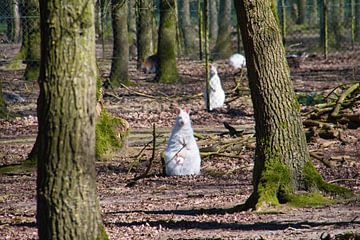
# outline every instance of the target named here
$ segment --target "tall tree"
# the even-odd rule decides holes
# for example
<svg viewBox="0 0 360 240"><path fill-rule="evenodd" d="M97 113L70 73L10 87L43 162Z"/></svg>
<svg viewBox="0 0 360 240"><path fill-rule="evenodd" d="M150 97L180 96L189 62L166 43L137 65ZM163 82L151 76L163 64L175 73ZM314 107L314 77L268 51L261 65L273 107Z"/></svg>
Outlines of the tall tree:
<svg viewBox="0 0 360 240"><path fill-rule="evenodd" d="M215 58L225 58L229 57L232 53L231 40L231 0L222 0L221 2L220 0L219 22L219 26L217 39L216 44L213 50L213 54Z"/></svg>
<svg viewBox="0 0 360 240"><path fill-rule="evenodd" d="M189 0L184 0L180 1L180 6L179 11L181 15L180 20L180 27L181 25L182 34L184 37L184 45L186 54L192 53L194 49L195 45L195 34L194 29L191 23L190 5Z"/></svg>
<svg viewBox="0 0 360 240"><path fill-rule="evenodd" d="M261 209L277 204L299 200L303 195L295 195L298 191L315 192L319 190L330 191L337 189L341 194L349 191L325 182L311 163L300 116L298 103L295 97L279 28L271 8L271 1L265 0L252 1L240 0L235 2L244 45L248 72L249 83L254 110L256 137L255 161L253 175L253 192L247 201L247 207Z"/></svg>
<svg viewBox="0 0 360 240"><path fill-rule="evenodd" d="M298 15L297 24L303 24L305 23L306 13L306 0L297 0L298 11Z"/></svg>
<svg viewBox="0 0 360 240"><path fill-rule="evenodd" d="M27 39L25 62L27 63L24 75L26 80L37 80L39 75L40 51L40 35L39 12L39 0L25 0L24 3L24 9L26 12L26 30L25 34L27 34Z"/></svg>
<svg viewBox="0 0 360 240"><path fill-rule="evenodd" d="M137 0L137 7L138 11L137 16L137 56L138 54L137 63L137 67L140 68L142 62L144 62L146 58L152 54L153 45L152 36L152 9L153 5L151 0Z"/></svg>
<svg viewBox="0 0 360 240"><path fill-rule="evenodd" d="M129 0L128 3L128 23L129 41L129 54L133 60L136 56L136 16L135 12L136 6L136 0Z"/></svg>
<svg viewBox="0 0 360 240"><path fill-rule="evenodd" d="M355 0L355 41L360 42L360 0Z"/></svg>
<svg viewBox="0 0 360 240"><path fill-rule="evenodd" d="M339 48L343 40L344 28L344 4L343 0L327 0L330 4L331 8L330 9L330 17L329 15L330 24L329 39L332 44L333 45L337 48Z"/></svg>
<svg viewBox="0 0 360 240"><path fill-rule="evenodd" d="M40 0L41 18L41 65L39 81L40 91L38 102L38 133L37 196L37 219L39 239L108 239L101 218L98 198L96 192L95 154L95 120L96 86L95 35L94 22L94 1L82 0L77 1L63 0Z"/></svg>
<svg viewBox="0 0 360 240"><path fill-rule="evenodd" d="M215 41L217 39L218 29L218 16L217 3L219 3L215 0L210 0L209 3L209 10L210 20L209 24L210 24L209 32L209 36L211 41Z"/></svg>
<svg viewBox="0 0 360 240"><path fill-rule="evenodd" d="M19 4L19 0L6 0L5 3L4 7L6 12L7 18L6 20L7 24L7 29L6 34L9 41L12 42L18 43L20 41L21 33L20 13Z"/></svg>
<svg viewBox="0 0 360 240"><path fill-rule="evenodd" d="M2 86L2 82L0 79L0 119L7 117L8 113L7 106L3 96Z"/></svg>
<svg viewBox="0 0 360 240"><path fill-rule="evenodd" d="M110 77L110 81L113 87L121 86L119 84L129 84L128 69L129 49L127 15L128 17L128 6L126 0L111 0L112 30L113 28L113 52L111 68Z"/></svg>
<svg viewBox="0 0 360 240"><path fill-rule="evenodd" d="M159 69L156 78L158 82L165 83L175 83L178 79L178 75L176 59L176 7L175 9L176 0L160 0L160 24L158 42Z"/></svg>

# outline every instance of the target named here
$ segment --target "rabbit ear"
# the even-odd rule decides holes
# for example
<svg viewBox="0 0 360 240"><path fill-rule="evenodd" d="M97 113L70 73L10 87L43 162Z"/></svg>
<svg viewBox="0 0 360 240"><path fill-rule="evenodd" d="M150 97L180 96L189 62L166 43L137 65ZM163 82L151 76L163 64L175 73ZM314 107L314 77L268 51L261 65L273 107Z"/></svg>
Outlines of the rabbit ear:
<svg viewBox="0 0 360 240"><path fill-rule="evenodd" d="M179 114L181 110L179 107L176 107L175 110L176 114Z"/></svg>
<svg viewBox="0 0 360 240"><path fill-rule="evenodd" d="M186 107L185 110L186 113L190 114L190 110L191 112L190 108Z"/></svg>

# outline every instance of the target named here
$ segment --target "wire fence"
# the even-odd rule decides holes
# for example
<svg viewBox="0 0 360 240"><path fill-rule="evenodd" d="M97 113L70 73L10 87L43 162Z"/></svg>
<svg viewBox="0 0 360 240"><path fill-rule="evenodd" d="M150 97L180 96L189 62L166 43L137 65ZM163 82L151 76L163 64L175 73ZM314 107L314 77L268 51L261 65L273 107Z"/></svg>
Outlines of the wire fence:
<svg viewBox="0 0 360 240"><path fill-rule="evenodd" d="M359 65L360 35L360 2L353 0L330 1L332 0L310 1L300 9L298 5L290 4L290 1L278 0L277 9L279 22L283 36L283 40L287 53L300 55L305 52L311 54L322 56L346 56L353 60L354 67ZM0 52L0 61L9 60L4 49L17 46L19 48L34 34L39 32L39 9L29 4L35 1L13 0L6 0L0 7L0 42L2 46ZM110 1L100 0L96 8L96 30L97 58L109 60L112 58L113 44L113 35L111 17L111 8ZM135 1L129 1L129 20L128 24L129 36L129 46L130 58L136 59L136 19L136 14L140 11L149 9L142 8L135 9ZM243 52L242 44L238 40L236 14L232 6L230 34L233 52ZM195 50L199 41L197 34L199 28L198 23L197 1L190 1L190 12L191 27L195 35L194 40ZM199 59L199 51L188 51L183 43L183 33L179 29L178 34L179 43L178 48L178 56L193 59ZM155 4L151 8L155 33L159 25L160 8ZM177 19L181 20L183 12L178 6L177 13ZM211 55L215 58L219 52L212 50ZM210 40L210 47L214 47L216 40ZM28 58L26 62L38 61ZM156 37L155 35L153 44L156 45ZM221 16L217 17L221 22ZM324 2L328 4L319 4ZM178 28L181 29L181 23Z"/></svg>

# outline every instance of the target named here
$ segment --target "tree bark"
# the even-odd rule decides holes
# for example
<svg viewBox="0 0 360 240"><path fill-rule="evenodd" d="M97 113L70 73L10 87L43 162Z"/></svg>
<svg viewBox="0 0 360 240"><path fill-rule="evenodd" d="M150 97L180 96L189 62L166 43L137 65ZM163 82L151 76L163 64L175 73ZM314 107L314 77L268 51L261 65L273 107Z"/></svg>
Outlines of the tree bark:
<svg viewBox="0 0 360 240"><path fill-rule="evenodd" d="M129 51L128 32L128 26L127 22L128 10L127 0L111 0L111 8L113 36L113 53L112 60L110 77L110 81L113 87L117 87L122 84L129 85L128 68Z"/></svg>
<svg viewBox="0 0 360 240"><path fill-rule="evenodd" d="M305 191L311 192L315 189L328 190L323 180L311 163L304 132L303 132L298 103L293 88L283 46L279 28L271 8L271 1L264 0L252 1L241 0L236 2L239 19L247 63L249 83L254 110L256 137L255 161L253 175L253 183L254 189L246 204L250 208L261 209L281 203L293 201L294 192ZM312 176L318 176L315 181Z"/></svg>
<svg viewBox="0 0 360 240"><path fill-rule="evenodd" d="M3 96L2 85L2 81L0 81L0 119L6 118L8 114L7 106Z"/></svg>
<svg viewBox="0 0 360 240"><path fill-rule="evenodd" d="M158 43L159 69L156 78L158 82L165 83L175 83L178 79L178 75L176 59L176 19L175 0L160 0L160 23Z"/></svg>
<svg viewBox="0 0 360 240"><path fill-rule="evenodd" d="M39 80L40 92L38 103L38 133L37 196L37 219L39 239L108 239L101 218L98 198L96 192L95 151L95 115L96 93L96 76L94 10L93 1L82 0L76 1L40 0L41 18L41 67Z"/></svg>
<svg viewBox="0 0 360 240"><path fill-rule="evenodd" d="M232 54L231 37L231 0L222 0L221 2L220 0L219 23L219 28L216 45L215 46L213 52L214 58L219 59L227 58Z"/></svg>
<svg viewBox="0 0 360 240"><path fill-rule="evenodd" d="M209 3L210 24L209 35L211 41L215 41L217 39L218 29L219 28L218 23L218 16L217 3L219 3L215 0L210 0Z"/></svg>
<svg viewBox="0 0 360 240"><path fill-rule="evenodd" d="M360 0L355 0L355 41L360 42Z"/></svg>
<svg viewBox="0 0 360 240"><path fill-rule="evenodd" d="M135 12L136 6L136 0L129 0L128 3L128 23L129 41L129 54L132 60L136 58L136 16Z"/></svg>
<svg viewBox="0 0 360 240"><path fill-rule="evenodd" d="M184 38L184 45L186 54L192 53L194 49L195 45L195 34L194 29L191 23L190 14L190 7L189 0L182 0L180 4L180 11L181 15L180 20L181 28Z"/></svg>
<svg viewBox="0 0 360 240"><path fill-rule="evenodd" d="M39 4L38 0L24 0L26 14L27 18L26 19L26 30L25 34L27 34L27 47L25 60L26 62L26 67L24 75L25 79L30 81L37 80L39 75L40 51L40 34L39 11Z"/></svg>
<svg viewBox="0 0 360 240"><path fill-rule="evenodd" d="M297 24L303 24L305 23L306 9L306 0L297 0L298 11L298 15Z"/></svg>
<svg viewBox="0 0 360 240"><path fill-rule="evenodd" d="M18 0L6 0L5 5L5 9L7 16L8 17L6 21L7 23L7 29L6 33L8 40L8 41L12 42L17 43L20 41L21 33L21 28L19 2Z"/></svg>
<svg viewBox="0 0 360 240"><path fill-rule="evenodd" d="M139 70L141 66L141 63L145 61L147 57L148 57L153 54L152 49L153 49L152 32L152 1L148 0L138 0L138 9L137 32L137 66Z"/></svg>

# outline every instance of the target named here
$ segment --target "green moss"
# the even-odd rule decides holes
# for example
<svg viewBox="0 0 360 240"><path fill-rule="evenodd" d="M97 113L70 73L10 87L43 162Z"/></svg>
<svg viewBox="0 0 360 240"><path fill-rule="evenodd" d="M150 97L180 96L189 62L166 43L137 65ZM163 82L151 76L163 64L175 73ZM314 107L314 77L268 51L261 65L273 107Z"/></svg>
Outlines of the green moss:
<svg viewBox="0 0 360 240"><path fill-rule="evenodd" d="M360 233L349 232L345 232L340 234L335 235L334 239L337 240L359 240L360 238Z"/></svg>
<svg viewBox="0 0 360 240"><path fill-rule="evenodd" d="M287 200L287 204L294 207L312 207L328 205L335 203L335 201L331 199L325 197L321 194L318 192L314 192L316 193L311 193L295 194L289 195Z"/></svg>
<svg viewBox="0 0 360 240"><path fill-rule="evenodd" d="M314 166L311 161L307 161L304 166L304 171L303 169L305 185L307 189L313 192L317 191L319 190L334 196L339 196L347 198L353 197L354 193L350 190L344 187L339 186L335 184L329 183L326 182L322 177Z"/></svg>
<svg viewBox="0 0 360 240"><path fill-rule="evenodd" d="M0 174L13 173L28 172L33 170L36 166L36 159L26 159L25 161L20 164L14 164L3 166L0 167Z"/></svg>
<svg viewBox="0 0 360 240"><path fill-rule="evenodd" d="M28 63L26 68L25 71L24 76L27 81L36 81L38 79L39 75L39 70L40 72L39 65L36 63L32 64Z"/></svg>
<svg viewBox="0 0 360 240"><path fill-rule="evenodd" d="M128 134L129 126L127 122L123 119L119 117L113 116L107 113L104 109L97 120L96 129L96 157L99 159L110 158L113 152L122 148L125 140Z"/></svg>
<svg viewBox="0 0 360 240"><path fill-rule="evenodd" d="M278 159L268 160L259 182L257 191L259 196L258 201L256 205L256 209L260 209L264 206L270 205L272 206L277 205L282 202L283 196L280 195L286 194L293 193L291 176L289 168L285 164L281 163Z"/></svg>
<svg viewBox="0 0 360 240"><path fill-rule="evenodd" d="M97 240L109 240L109 238L106 232L106 230L103 224L101 222L99 225L99 234L96 239Z"/></svg>
<svg viewBox="0 0 360 240"><path fill-rule="evenodd" d="M100 98L102 95L102 81L101 77L98 76L96 82L96 101L98 102Z"/></svg>

